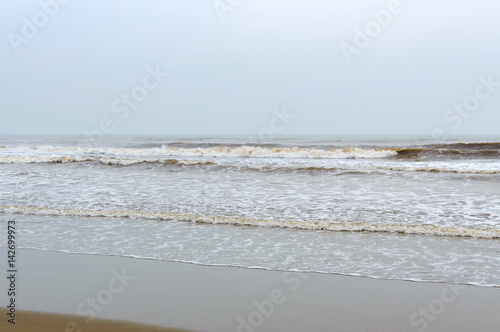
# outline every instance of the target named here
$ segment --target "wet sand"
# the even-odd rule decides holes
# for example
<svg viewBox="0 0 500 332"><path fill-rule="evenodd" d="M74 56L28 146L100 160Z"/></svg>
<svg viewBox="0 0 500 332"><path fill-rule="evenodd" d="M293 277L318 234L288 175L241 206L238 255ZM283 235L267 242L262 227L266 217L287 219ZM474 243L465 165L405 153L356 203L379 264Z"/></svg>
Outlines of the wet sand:
<svg viewBox="0 0 500 332"><path fill-rule="evenodd" d="M76 332L99 332L104 331L115 332L134 332L138 331L151 332L155 331L160 332L187 332L186 330L162 328L155 326L151 326L127 322L108 320L96 319L89 323L85 322L85 318L78 316L64 315L48 313L21 311L16 314L18 322L14 325L8 322L4 318L0 323L0 331L36 332L53 332L57 331ZM6 310L1 308L0 313L1 317L6 317Z"/></svg>
<svg viewBox="0 0 500 332"><path fill-rule="evenodd" d="M99 319L114 320L111 324L130 322L155 326L202 331L443 331L497 331L500 324L500 288L461 286L438 283L418 283L312 273L297 273L228 267L202 266L191 264L109 256L84 255L22 249L17 251L18 273L16 284L17 328L24 326L35 326L58 320L75 323L82 331L100 331L91 327L103 323ZM7 304L7 279L3 277L0 286L0 301ZM35 328L27 331L65 331L60 327ZM6 257L5 248L0 248L1 257ZM1 324L6 324L7 315L3 315ZM103 326L101 330L114 331ZM42 314L37 313L56 313L60 315ZM5 325L0 325L2 332Z"/></svg>

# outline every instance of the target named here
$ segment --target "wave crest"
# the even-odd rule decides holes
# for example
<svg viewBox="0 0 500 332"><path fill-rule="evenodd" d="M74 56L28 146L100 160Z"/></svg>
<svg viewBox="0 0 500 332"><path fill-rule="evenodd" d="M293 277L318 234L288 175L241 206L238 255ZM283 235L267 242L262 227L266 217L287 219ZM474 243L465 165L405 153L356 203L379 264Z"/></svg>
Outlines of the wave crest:
<svg viewBox="0 0 500 332"><path fill-rule="evenodd" d="M8 147L0 148L0 152L5 155L10 155L33 156L51 154L54 158L58 155L71 156L92 155L107 156L139 156L143 155L160 156L227 157L258 157L281 158L347 158L351 159L356 158L382 158L395 156L398 153L392 149L364 149L353 147L349 147L338 149L325 150L294 147L276 147L272 148L268 147L250 146L223 146L203 148L189 148L171 147L164 145L162 147L141 149L133 148L110 148L104 147L92 148L74 147L70 146L66 147L41 146L37 147Z"/></svg>
<svg viewBox="0 0 500 332"><path fill-rule="evenodd" d="M211 216L184 214L164 212L133 211L123 210L96 210L74 209L62 209L46 208L30 206L0 206L0 212L11 213L45 215L69 216L92 217L115 217L144 219L185 221L214 224L227 224L243 226L278 227L311 230L366 232L398 233L428 235L460 237L495 238L500 238L500 229L494 228L485 228L447 227L427 224L421 225L386 224L376 223L342 222L341 223L331 222L297 221L255 219L229 216Z"/></svg>

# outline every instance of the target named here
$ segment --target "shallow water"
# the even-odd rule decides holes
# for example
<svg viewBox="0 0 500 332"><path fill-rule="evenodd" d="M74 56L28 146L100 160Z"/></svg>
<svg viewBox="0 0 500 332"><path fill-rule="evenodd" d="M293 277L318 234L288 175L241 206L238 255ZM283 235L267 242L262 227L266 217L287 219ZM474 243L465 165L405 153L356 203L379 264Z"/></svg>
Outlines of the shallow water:
<svg viewBox="0 0 500 332"><path fill-rule="evenodd" d="M220 265L346 274L381 278L448 282L499 286L500 216L500 158L496 157L500 144L486 140L474 145L477 140L436 141L421 139L354 139L338 138L276 140L270 143L254 142L251 146L247 139L110 138L97 145L80 139L42 138L11 138L0 141L0 208L3 221L13 217L19 225L21 247L72 252L106 254Z"/></svg>

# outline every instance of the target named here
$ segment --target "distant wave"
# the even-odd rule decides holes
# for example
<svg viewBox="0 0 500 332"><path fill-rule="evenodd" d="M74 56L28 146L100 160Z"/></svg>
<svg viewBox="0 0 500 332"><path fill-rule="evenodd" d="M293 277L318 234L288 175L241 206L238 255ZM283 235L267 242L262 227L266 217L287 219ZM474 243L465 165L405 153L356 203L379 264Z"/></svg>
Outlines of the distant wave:
<svg viewBox="0 0 500 332"><path fill-rule="evenodd" d="M172 158L116 157L111 157L87 156L83 157L75 156L40 156L0 156L0 164L14 164L47 163L61 164L72 163L98 163L111 166L127 166L143 164L154 164L178 166L210 166L225 169L232 169L267 172L330 172L340 174L350 174L354 173L363 174L368 174L375 171L406 172L450 173L465 174L500 174L500 168L497 164L444 163L437 162L419 163L410 162L408 163L394 162L376 163L371 162L357 163L335 163L331 165L327 165L315 163L298 163L276 164L266 163L256 164L241 162L233 163L229 161L222 162L215 159L210 160L185 160Z"/></svg>
<svg viewBox="0 0 500 332"><path fill-rule="evenodd" d="M298 147L272 147L268 144L261 146L236 145L228 146L193 147L174 147L166 145L146 148L77 147L73 146L22 146L18 147L0 146L0 164L55 163L95 162L112 166L125 166L143 164L187 165L202 166L210 165L225 168L233 168L263 171L309 171L322 171L342 173L369 173L373 171L416 172L475 174L500 174L500 167L495 162L500 159L500 143L452 143L454 144L428 145L420 147L348 147L329 149ZM342 163L350 159L368 160L362 163ZM469 164L469 160L482 161ZM267 161L261 163L256 161L264 159ZM488 159L493 162L485 163Z"/></svg>
<svg viewBox="0 0 500 332"><path fill-rule="evenodd" d="M0 156L0 164L16 164L39 163L63 163L86 162L97 162L108 165L126 166L144 163L153 163L179 165L209 165L215 163L208 161L193 161L173 159L164 159L142 158L121 158L111 157L107 158L91 157L74 157L64 156L60 157L44 156Z"/></svg>
<svg viewBox="0 0 500 332"><path fill-rule="evenodd" d="M251 157L291 158L322 158L345 159L370 158L382 158L394 156L398 153L394 151L385 149L364 149L353 147L348 147L340 149L323 150L317 149L311 149L294 147L290 148L284 147L267 148L255 146L221 147L207 148L174 148L164 146L163 149L174 155L199 156L226 157L224 156Z"/></svg>
<svg viewBox="0 0 500 332"><path fill-rule="evenodd" d="M500 157L500 151L491 149L483 149L477 150L465 149L437 148L433 149L427 148L402 148L400 149L395 149L398 158L410 158L419 159L423 158L456 159L482 159L487 158L487 159Z"/></svg>
<svg viewBox="0 0 500 332"><path fill-rule="evenodd" d="M0 154L25 156L36 155L112 155L134 155L185 156L232 157L306 158L388 158L392 157L405 158L421 158L433 156L471 158L484 157L488 158L495 157L500 157L500 143L467 143L433 144L418 146L390 147L386 146L360 146L356 147L334 146L313 147L309 146L289 147L282 147L271 144L241 145L233 144L217 145L213 143L200 144L175 142L161 145L144 145L138 148L87 147L73 146L18 146L14 147L0 146Z"/></svg>
<svg viewBox="0 0 500 332"><path fill-rule="evenodd" d="M46 208L30 206L0 206L0 212L9 213L44 215L99 217L141 218L143 219L184 221L215 224L228 224L244 226L278 227L311 230L345 231L358 232L383 232L428 235L460 237L495 238L500 238L500 229L496 228L477 228L455 227L446 227L434 225L413 225L391 224L372 223L344 222L339 223L333 222L295 221L254 219L238 217L224 216L212 216L196 215L161 212L135 211L119 210L96 210L62 209Z"/></svg>
<svg viewBox="0 0 500 332"><path fill-rule="evenodd" d="M12 156L0 156L0 164L15 164L38 163L62 163L83 162L94 161L94 158L88 157L80 157L58 156Z"/></svg>
<svg viewBox="0 0 500 332"><path fill-rule="evenodd" d="M347 147L339 149L324 150L293 147L292 148L280 147L269 148L257 146L224 146L204 148L187 148L171 147L164 145L161 147L141 149L127 148L113 148L101 147L97 148L40 146L36 147L6 147L0 148L0 153L6 155L16 155L25 156L62 154L66 156L77 155L97 155L104 156L108 155L133 156L147 155L156 156L193 156L216 157L257 157L280 158L339 158L343 159L366 158L383 158L397 155L396 151L389 149L364 149L353 147Z"/></svg>
<svg viewBox="0 0 500 332"><path fill-rule="evenodd" d="M500 142L487 142L471 143L467 143L457 142L459 143L437 144L429 145L427 146L436 149L450 149L471 150L469 151L478 150L500 150Z"/></svg>
<svg viewBox="0 0 500 332"><path fill-rule="evenodd" d="M365 165L358 168L321 167L299 167L295 169L302 171L345 171L353 173L368 173L371 171L383 170L387 171L408 172L418 172L441 173L472 174L500 174L500 169L496 170L488 169L468 169L464 168L460 169L452 167L424 166L406 166L386 165L388 166L380 165Z"/></svg>

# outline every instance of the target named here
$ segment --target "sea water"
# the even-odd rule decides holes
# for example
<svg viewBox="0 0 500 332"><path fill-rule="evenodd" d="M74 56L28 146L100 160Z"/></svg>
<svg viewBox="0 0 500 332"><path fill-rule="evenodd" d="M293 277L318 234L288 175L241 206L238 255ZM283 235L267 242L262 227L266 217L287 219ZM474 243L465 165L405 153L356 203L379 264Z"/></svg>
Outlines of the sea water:
<svg viewBox="0 0 500 332"><path fill-rule="evenodd" d="M500 143L494 138L459 138L436 141L431 139L402 137L384 138L337 137L276 139L265 142L244 138L111 137L99 140L71 137L11 137L0 138L0 220L16 220L19 240L18 247L88 254L113 255L204 264L291 271L309 271L390 279L500 286Z"/></svg>

